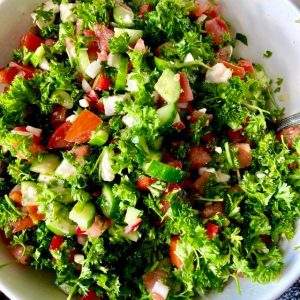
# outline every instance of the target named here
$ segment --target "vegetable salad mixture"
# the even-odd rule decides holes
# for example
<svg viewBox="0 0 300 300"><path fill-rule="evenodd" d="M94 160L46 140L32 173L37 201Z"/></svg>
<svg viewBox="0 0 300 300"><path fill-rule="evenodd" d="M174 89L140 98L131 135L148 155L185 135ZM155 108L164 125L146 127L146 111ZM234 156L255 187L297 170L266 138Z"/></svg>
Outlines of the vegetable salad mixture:
<svg viewBox="0 0 300 300"><path fill-rule="evenodd" d="M244 277L258 283L266 283L276 279L283 269L283 254L279 245L281 238L292 238L299 213L300 172L298 168L300 150L299 129L292 128L276 134L276 122L283 112L274 103L273 95L280 90L281 78L272 83L266 76L262 67L246 59L232 56L233 48L239 42L248 43L244 34L231 35L229 24L220 16L220 5L203 0L135 0L123 2L112 0L84 0L78 1L52 0L38 7L32 15L34 26L23 37L19 48L13 52L12 61L0 71L0 81L4 91L0 95L1 194L0 209L0 227L5 234L9 249L18 262L38 269L51 270L56 274L55 283L71 297L79 294L84 299L190 299L213 290L221 292L228 280Z"/></svg>

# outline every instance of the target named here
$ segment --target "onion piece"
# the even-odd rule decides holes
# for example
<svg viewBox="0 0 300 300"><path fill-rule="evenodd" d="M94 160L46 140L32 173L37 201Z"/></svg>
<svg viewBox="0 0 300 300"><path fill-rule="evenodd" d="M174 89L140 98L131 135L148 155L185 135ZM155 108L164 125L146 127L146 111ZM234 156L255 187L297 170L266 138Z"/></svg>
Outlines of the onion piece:
<svg viewBox="0 0 300 300"><path fill-rule="evenodd" d="M151 290L151 294L155 294L159 295L162 299L166 299L168 295L169 291L169 287L164 284L160 281L159 280L155 282Z"/></svg>
<svg viewBox="0 0 300 300"><path fill-rule="evenodd" d="M85 92L86 93L92 92L91 91L92 89L90 85L85 78L84 80L83 78L82 83L82 88Z"/></svg>
<svg viewBox="0 0 300 300"><path fill-rule="evenodd" d="M31 126L26 126L26 131L30 133L35 136L40 137L42 133L42 129L33 127Z"/></svg>
<svg viewBox="0 0 300 300"><path fill-rule="evenodd" d="M102 66L101 67L101 62L97 60L95 61L94 61L88 65L85 71L85 72L89 77L93 79L97 77L96 76L100 73Z"/></svg>

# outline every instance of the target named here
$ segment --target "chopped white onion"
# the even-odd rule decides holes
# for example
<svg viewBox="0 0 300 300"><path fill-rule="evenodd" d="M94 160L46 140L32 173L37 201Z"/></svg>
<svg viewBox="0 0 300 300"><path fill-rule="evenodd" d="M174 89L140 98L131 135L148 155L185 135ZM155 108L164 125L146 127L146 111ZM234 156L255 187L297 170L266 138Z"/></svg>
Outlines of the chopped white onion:
<svg viewBox="0 0 300 300"><path fill-rule="evenodd" d="M169 291L169 287L164 284L160 281L159 280L155 282L151 290L151 293L154 294L154 293L158 295L163 299L166 299L168 295Z"/></svg>
<svg viewBox="0 0 300 300"><path fill-rule="evenodd" d="M212 83L226 83L232 76L232 69L231 71L228 67L227 69L223 63L217 63L217 64L212 67L212 68L207 70L206 75L206 81Z"/></svg>
<svg viewBox="0 0 300 300"><path fill-rule="evenodd" d="M221 154L222 152L222 148L220 147L215 147L215 152L218 152L216 153Z"/></svg>
<svg viewBox="0 0 300 300"><path fill-rule="evenodd" d="M60 4L60 17L62 22L71 22L75 21L75 17L73 13L73 9L75 6L75 4L73 3L64 3Z"/></svg>
<svg viewBox="0 0 300 300"><path fill-rule="evenodd" d="M210 168L202 167L201 169L200 167L198 171L199 175L202 175L206 172L211 173L215 173L216 172L214 168Z"/></svg>
<svg viewBox="0 0 300 300"><path fill-rule="evenodd" d="M38 182L39 182L48 184L56 179L55 178L55 177L51 175L39 174L38 179L37 178Z"/></svg>
<svg viewBox="0 0 300 300"><path fill-rule="evenodd" d="M120 55L116 54L112 54L110 53L107 58L107 62L108 66L114 67L117 68L119 66L120 62Z"/></svg>
<svg viewBox="0 0 300 300"><path fill-rule="evenodd" d="M112 164L110 156L110 153L107 151L109 150L104 150L101 162L101 176L104 181L111 182L114 180L115 176L112 169Z"/></svg>
<svg viewBox="0 0 300 300"><path fill-rule="evenodd" d="M76 51L74 43L72 39L70 38L65 38L66 50L68 56L70 60L72 60L76 58Z"/></svg>
<svg viewBox="0 0 300 300"><path fill-rule="evenodd" d="M12 133L24 136L28 136L28 137L33 135L33 134L27 131L16 130L14 129L10 131L12 132Z"/></svg>
<svg viewBox="0 0 300 300"><path fill-rule="evenodd" d="M92 89L90 85L85 78L84 80L83 78L82 83L82 87L85 92L86 93L92 92L91 91Z"/></svg>
<svg viewBox="0 0 300 300"><path fill-rule="evenodd" d="M53 1L49 0L51 1L47 1L44 3L43 10L48 11L52 11L54 14L59 12L60 10L60 8L58 4L53 3Z"/></svg>
<svg viewBox="0 0 300 300"><path fill-rule="evenodd" d="M136 125L138 121L133 116L126 114L128 115L123 116L122 121L126 126L130 128Z"/></svg>
<svg viewBox="0 0 300 300"><path fill-rule="evenodd" d="M208 111L207 110L206 108L201 108L203 109L199 109L198 111L204 114Z"/></svg>
<svg viewBox="0 0 300 300"><path fill-rule="evenodd" d="M74 123L78 116L77 114L73 114L68 117L66 119L67 122Z"/></svg>
<svg viewBox="0 0 300 300"><path fill-rule="evenodd" d="M33 127L31 126L26 126L26 131L30 133L35 136L40 137L42 133L42 129Z"/></svg>
<svg viewBox="0 0 300 300"><path fill-rule="evenodd" d="M220 183L224 183L229 181L230 179L230 175L220 172L222 171L218 171L214 174L216 174L216 181Z"/></svg>
<svg viewBox="0 0 300 300"><path fill-rule="evenodd" d="M77 171L76 168L67 160L65 158L57 168L55 171L55 175L57 175L65 179L69 178L70 177L75 175Z"/></svg>
<svg viewBox="0 0 300 300"><path fill-rule="evenodd" d="M185 64L186 63L193 62L194 60L194 58L192 54L190 53L188 53L184 59Z"/></svg>
<svg viewBox="0 0 300 300"><path fill-rule="evenodd" d="M134 232L126 233L124 231L123 235L125 238L130 240L134 242L137 242L140 236L140 235L138 231L132 231Z"/></svg>
<svg viewBox="0 0 300 300"><path fill-rule="evenodd" d="M138 84L137 80L133 78L132 74L129 74L127 77L127 86L126 90L130 92L134 92L133 93L138 91Z"/></svg>
<svg viewBox="0 0 300 300"><path fill-rule="evenodd" d="M83 264L85 259L84 256L85 255L79 254L75 254L74 257L74 262L81 265Z"/></svg>
<svg viewBox="0 0 300 300"><path fill-rule="evenodd" d="M50 70L50 66L48 60L45 58L43 58L39 66L40 66L41 69L45 71L49 71Z"/></svg>
<svg viewBox="0 0 300 300"><path fill-rule="evenodd" d="M207 15L203 14L196 20L197 25L198 24L199 24L203 23L207 18Z"/></svg>
<svg viewBox="0 0 300 300"><path fill-rule="evenodd" d="M117 103L122 101L125 99L126 95L114 95L116 96L112 96L104 98L103 97L103 102L105 114L107 116L112 116L115 114L116 110L116 105Z"/></svg>
<svg viewBox="0 0 300 300"><path fill-rule="evenodd" d="M97 60L95 61L94 61L88 65L85 71L85 72L89 77L93 79L97 77L96 76L100 73L101 69L101 62Z"/></svg>
<svg viewBox="0 0 300 300"><path fill-rule="evenodd" d="M79 102L80 107L85 108L89 107L89 104L87 100L83 98L84 99L80 99Z"/></svg>

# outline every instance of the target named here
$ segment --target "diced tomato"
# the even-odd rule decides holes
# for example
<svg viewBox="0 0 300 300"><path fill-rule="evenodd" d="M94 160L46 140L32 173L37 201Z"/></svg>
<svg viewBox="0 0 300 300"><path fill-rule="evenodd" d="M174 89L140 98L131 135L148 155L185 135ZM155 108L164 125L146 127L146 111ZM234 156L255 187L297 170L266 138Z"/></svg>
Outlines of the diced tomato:
<svg viewBox="0 0 300 300"><path fill-rule="evenodd" d="M171 193L172 192L177 190L181 190L182 188L182 184L175 183L172 183L168 184L168 185L165 191L164 190L164 194L166 194L166 195Z"/></svg>
<svg viewBox="0 0 300 300"><path fill-rule="evenodd" d="M76 228L76 232L75 230L77 236L84 235L86 235L86 231L82 230L78 225Z"/></svg>
<svg viewBox="0 0 300 300"><path fill-rule="evenodd" d="M79 115L75 121L71 126L67 132L65 137L65 141L80 144L87 142L90 138L92 133L102 122L101 118L96 115L93 113L87 110L83 110Z"/></svg>
<svg viewBox="0 0 300 300"><path fill-rule="evenodd" d="M52 39L46 39L44 43L45 45L50 47L54 45L56 42L56 40Z"/></svg>
<svg viewBox="0 0 300 300"><path fill-rule="evenodd" d="M180 72L180 84L182 92L181 91L179 102L188 102L193 100L194 99L192 90L190 86L188 78L185 72Z"/></svg>
<svg viewBox="0 0 300 300"><path fill-rule="evenodd" d="M169 165L173 167L178 169L182 169L183 167L183 165L181 161L177 160L173 160L173 161L168 162L168 166Z"/></svg>
<svg viewBox="0 0 300 300"><path fill-rule="evenodd" d="M101 51L96 54L98 54L97 58L100 62L104 62L107 61L108 57L108 52L105 50L101 50Z"/></svg>
<svg viewBox="0 0 300 300"><path fill-rule="evenodd" d="M238 61L238 66L242 67L244 69L246 74L250 74L254 72L255 70L251 61L249 60L242 59Z"/></svg>
<svg viewBox="0 0 300 300"><path fill-rule="evenodd" d="M83 159L89 155L91 151L90 147L87 145L79 145L81 146L76 146L71 150L71 154L72 153L75 155L76 159Z"/></svg>
<svg viewBox="0 0 300 300"><path fill-rule="evenodd" d="M13 67L8 67L0 70L0 83L5 84L11 84L15 77L19 72L19 70L17 68Z"/></svg>
<svg viewBox="0 0 300 300"><path fill-rule="evenodd" d="M180 241L180 237L178 236L174 236L172 237L171 238L169 252L169 256L172 264L177 268L181 268L183 265L182 259L178 256L177 251L177 247Z"/></svg>
<svg viewBox="0 0 300 300"><path fill-rule="evenodd" d="M25 47L30 51L34 51L43 43L43 39L38 36L30 31L23 35L23 36L21 40L21 45Z"/></svg>
<svg viewBox="0 0 300 300"><path fill-rule="evenodd" d="M195 2L195 7L192 12L191 15L196 18L198 18L204 14L210 7L210 3L206 0L198 0L196 1Z"/></svg>
<svg viewBox="0 0 300 300"><path fill-rule="evenodd" d="M32 220L29 216L27 216L17 221L12 224L13 228L13 233L15 233L31 228L35 225Z"/></svg>
<svg viewBox="0 0 300 300"><path fill-rule="evenodd" d="M136 42L136 43L134 47L134 50L145 52L146 50L146 48L144 40L141 38Z"/></svg>
<svg viewBox="0 0 300 300"><path fill-rule="evenodd" d="M162 199L160 202L160 207L159 205L160 211L164 214L166 214L169 209L171 205L169 201L166 199Z"/></svg>
<svg viewBox="0 0 300 300"><path fill-rule="evenodd" d="M53 128L57 128L62 125L66 121L67 115L68 110L63 106L61 105L55 105L52 112L50 119L50 122Z"/></svg>
<svg viewBox="0 0 300 300"><path fill-rule="evenodd" d="M208 9L205 13L205 14L211 18L214 18L219 16L221 11L221 7L220 4L216 5L210 4L209 8Z"/></svg>
<svg viewBox="0 0 300 300"><path fill-rule="evenodd" d="M226 22L219 17L216 17L212 19L205 22L205 29L207 33L211 36L214 43L214 44L218 45L222 43L224 34L229 32L228 26L227 26Z"/></svg>
<svg viewBox="0 0 300 300"><path fill-rule="evenodd" d="M236 149L237 147L237 156L239 163L241 169L246 168L250 166L252 162L252 157L250 145L247 143L240 143L235 145Z"/></svg>
<svg viewBox="0 0 300 300"><path fill-rule="evenodd" d="M205 191L205 187L209 180L212 174L209 172L204 172L194 183L193 185L195 190L201 195L203 195Z"/></svg>
<svg viewBox="0 0 300 300"><path fill-rule="evenodd" d="M205 113L201 111L197 110L193 110L195 111L191 111L193 112L191 113L189 121L192 123L196 123L199 119L200 118L205 115Z"/></svg>
<svg viewBox="0 0 300 300"><path fill-rule="evenodd" d="M143 281L145 286L147 290L151 295L152 296L152 300L165 300L161 296L157 294L152 292L154 286L157 281L164 282L167 277L167 273L165 271L158 269L155 270L147 273L143 276Z"/></svg>
<svg viewBox="0 0 300 300"><path fill-rule="evenodd" d="M34 67L26 65L18 64L14 62L10 62L9 67L10 67L18 69L18 75L22 75L25 79L30 79L34 76L36 69Z"/></svg>
<svg viewBox="0 0 300 300"><path fill-rule="evenodd" d="M16 246L11 246L10 245L9 250L12 255L17 261L19 263L23 265L28 265L29 261L29 257L26 253L26 248L23 247L25 246L19 245L14 245Z"/></svg>
<svg viewBox="0 0 300 300"><path fill-rule="evenodd" d="M296 126L294 126L282 129L280 132L278 132L276 136L278 141L281 141L282 138L289 148L291 148L296 138L298 138L300 135L300 125Z"/></svg>
<svg viewBox="0 0 300 300"><path fill-rule="evenodd" d="M146 13L148 13L152 11L152 7L151 4L145 4L147 3L143 4L142 4L139 9L138 16L142 18L144 17Z"/></svg>
<svg viewBox="0 0 300 300"><path fill-rule="evenodd" d="M217 138L215 134L211 132L208 133L202 136L201 140L206 144L211 145L215 143Z"/></svg>
<svg viewBox="0 0 300 300"><path fill-rule="evenodd" d="M179 132L185 129L186 128L185 124L181 121L175 123L171 126Z"/></svg>
<svg viewBox="0 0 300 300"><path fill-rule="evenodd" d="M204 207L201 212L201 217L207 219L212 217L216 215L217 214L223 214L224 212L224 204L221 202L214 202L205 206Z"/></svg>
<svg viewBox="0 0 300 300"><path fill-rule="evenodd" d="M72 125L73 124L69 122L65 122L57 128L51 136L48 142L48 148L51 149L68 149L72 147L73 145L74 144L66 141L65 140L66 134L71 127Z"/></svg>
<svg viewBox="0 0 300 300"><path fill-rule="evenodd" d="M147 191L150 186L157 181L156 179L145 176L143 176L139 178L138 179L136 182L136 186L138 190L143 191Z"/></svg>
<svg viewBox="0 0 300 300"><path fill-rule="evenodd" d="M93 87L95 90L104 91L108 91L111 85L111 81L109 77L105 74L100 74L96 79L93 85Z"/></svg>
<svg viewBox="0 0 300 300"><path fill-rule="evenodd" d="M64 242L64 238L62 236L54 235L52 238L49 248L49 250L53 250L54 251L59 250L59 249Z"/></svg>
<svg viewBox="0 0 300 300"><path fill-rule="evenodd" d="M39 213L38 208L38 206L27 206L26 208L26 212L27 210L29 216L32 220L34 224L38 224L39 222L40 221L41 221L45 219L45 215L41 213Z"/></svg>
<svg viewBox="0 0 300 300"><path fill-rule="evenodd" d="M33 142L30 146L29 149L30 152L35 155L35 154L39 154L45 152L45 147L42 145L38 143Z"/></svg>
<svg viewBox="0 0 300 300"><path fill-rule="evenodd" d="M83 32L84 36L91 37L95 37L95 32L92 30L88 29L84 29Z"/></svg>
<svg viewBox="0 0 300 300"><path fill-rule="evenodd" d="M88 55L90 60L93 61L97 59L98 57L98 53L99 49L98 44L96 40L94 40L90 42L88 46Z"/></svg>
<svg viewBox="0 0 300 300"><path fill-rule="evenodd" d="M229 140L233 143L243 143L247 141L247 137L245 135L243 127L242 129L235 130L231 130L231 129L227 131L227 133Z"/></svg>
<svg viewBox="0 0 300 300"><path fill-rule="evenodd" d="M101 300L101 298L97 296L96 292L92 290L89 290L87 294L81 297L80 300Z"/></svg>
<svg viewBox="0 0 300 300"><path fill-rule="evenodd" d="M214 239L212 238L216 237L219 232L219 226L211 222L209 222L208 224L207 222L206 228L206 232L209 239Z"/></svg>
<svg viewBox="0 0 300 300"><path fill-rule="evenodd" d="M22 203L22 194L20 188L20 186L17 186L13 188L9 194L9 198L14 202L21 205Z"/></svg>
<svg viewBox="0 0 300 300"><path fill-rule="evenodd" d="M245 78L244 77L246 73L244 68L235 64L225 61L222 61L223 64L228 68L232 70L232 74L233 76L237 76L241 78Z"/></svg>
<svg viewBox="0 0 300 300"><path fill-rule="evenodd" d="M211 157L207 151L204 147L199 146L197 147L192 147L189 152L189 160L191 165L191 169L197 169L205 166L211 161Z"/></svg>
<svg viewBox="0 0 300 300"><path fill-rule="evenodd" d="M111 29L108 28L104 25L98 24L94 26L94 28L95 34L97 38L98 44L100 51L103 50L107 52L108 50L109 52L109 40L113 37L114 33Z"/></svg>

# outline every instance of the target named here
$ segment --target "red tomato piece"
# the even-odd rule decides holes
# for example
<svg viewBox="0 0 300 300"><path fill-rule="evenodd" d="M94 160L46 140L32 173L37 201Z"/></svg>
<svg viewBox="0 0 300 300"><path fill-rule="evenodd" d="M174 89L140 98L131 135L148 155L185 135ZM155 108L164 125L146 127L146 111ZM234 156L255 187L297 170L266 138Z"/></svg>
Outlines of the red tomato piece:
<svg viewBox="0 0 300 300"><path fill-rule="evenodd" d="M216 237L219 232L219 226L211 222L209 222L208 224L207 222L206 228L206 232L209 239L214 239L212 238Z"/></svg>
<svg viewBox="0 0 300 300"><path fill-rule="evenodd" d="M93 85L93 87L95 90L104 91L108 91L111 85L111 81L109 77L105 74L100 74L96 79Z"/></svg>
<svg viewBox="0 0 300 300"><path fill-rule="evenodd" d="M238 143L240 144L236 144L235 146L237 150L237 157L239 161L240 167L241 169L246 168L250 166L252 162L252 157L250 145L247 143Z"/></svg>
<svg viewBox="0 0 300 300"><path fill-rule="evenodd" d="M156 179L145 176L143 176L139 178L138 179L136 182L136 186L138 190L143 191L147 191L150 186L157 181Z"/></svg>
<svg viewBox="0 0 300 300"><path fill-rule="evenodd" d="M29 261L29 257L26 253L26 248L24 249L25 248L21 245L14 245L16 246L11 246L10 245L9 250L11 254L17 261L19 263L23 265L28 265Z"/></svg>
<svg viewBox="0 0 300 300"><path fill-rule="evenodd" d="M83 32L84 35L88 37L95 37L95 32L92 30L88 29L84 29Z"/></svg>
<svg viewBox="0 0 300 300"><path fill-rule="evenodd" d="M17 221L12 224L13 228L13 233L15 233L31 228L35 225L32 220L29 216L27 216Z"/></svg>
<svg viewBox="0 0 300 300"><path fill-rule="evenodd" d="M23 35L23 36L21 40L21 45L25 47L30 51L34 51L43 43L43 39L38 36L30 31Z"/></svg>
<svg viewBox="0 0 300 300"><path fill-rule="evenodd" d="M205 29L209 36L210 35L211 36L214 43L214 44L219 45L223 42L223 38L224 34L229 32L229 29L225 21L223 20L219 17L216 17L212 19L205 22Z"/></svg>
<svg viewBox="0 0 300 300"><path fill-rule="evenodd" d="M212 174L209 172L205 172L194 182L193 186L196 191L201 195L203 195L205 191L205 187L209 180Z"/></svg>
<svg viewBox="0 0 300 300"><path fill-rule="evenodd" d="M72 149L71 152L72 153L75 155L76 159L83 159L89 155L91 151L90 147L87 145L79 145L81 146L77 146Z"/></svg>
<svg viewBox="0 0 300 300"><path fill-rule="evenodd" d="M189 83L189 80L186 73L184 72L180 72L180 81L181 89L182 91L180 95L179 102L188 102L193 100L194 99L192 90Z"/></svg>
<svg viewBox="0 0 300 300"><path fill-rule="evenodd" d="M196 18L198 18L204 14L210 7L210 5L208 1L206 0L197 0L199 1L195 1L195 7L192 12L191 15Z"/></svg>
<svg viewBox="0 0 300 300"><path fill-rule="evenodd" d="M98 44L96 40L94 40L90 42L88 46L88 55L90 60L93 61L97 59L98 57L98 50L99 52Z"/></svg>
<svg viewBox="0 0 300 300"><path fill-rule="evenodd" d="M227 131L227 133L229 140L233 143L243 143L247 141L247 138L244 133L244 128L236 130L231 130L231 129Z"/></svg>
<svg viewBox="0 0 300 300"><path fill-rule="evenodd" d="M285 128L279 132L278 132L276 136L278 141L281 141L282 138L289 148L291 148L294 142L294 140L300 136L300 126L294 126L286 128Z"/></svg>
<svg viewBox="0 0 300 300"><path fill-rule="evenodd" d="M183 167L183 165L181 161L177 160L173 160L173 161L168 162L168 166L169 165L173 167L178 169L182 169Z"/></svg>
<svg viewBox="0 0 300 300"><path fill-rule="evenodd" d="M83 110L79 115L75 121L71 126L67 132L65 137L65 141L80 144L88 142L90 138L92 133L102 122L101 118L96 115L93 113L87 110Z"/></svg>
<svg viewBox="0 0 300 300"><path fill-rule="evenodd" d="M66 141L65 142L65 138L66 134L71 127L72 125L73 124L69 122L65 122L57 128L51 136L48 142L48 148L51 149L68 149L72 147L73 145L74 144Z"/></svg>
<svg viewBox="0 0 300 300"><path fill-rule="evenodd" d="M181 131L185 129L186 128L185 124L181 121L177 122L172 125L173 128L180 132Z"/></svg>
<svg viewBox="0 0 300 300"><path fill-rule="evenodd" d="M32 220L34 224L38 224L38 222L43 220L45 219L45 215L41 213L39 213L38 208L38 206L27 206L26 208L25 206L26 212L27 210L29 216Z"/></svg>
<svg viewBox="0 0 300 300"><path fill-rule="evenodd" d="M164 190L164 194L166 194L166 195L172 192L177 190L181 190L182 188L182 184L172 183L168 184L168 185L165 191Z"/></svg>
<svg viewBox="0 0 300 300"><path fill-rule="evenodd" d="M11 84L15 77L19 72L19 70L17 68L13 67L8 67L0 70L0 83L5 84Z"/></svg>
<svg viewBox="0 0 300 300"><path fill-rule="evenodd" d="M232 70L232 74L233 76L237 76L241 78L245 78L244 77L246 73L244 68L235 64L227 62L228 61L222 61L223 64L228 68Z"/></svg>
<svg viewBox="0 0 300 300"><path fill-rule="evenodd" d="M23 76L27 80L32 78L34 76L36 69L34 67L26 65L18 64L14 62L10 62L9 67L12 67L17 69L18 70L18 74Z"/></svg>
<svg viewBox="0 0 300 300"><path fill-rule="evenodd" d="M240 61L239 59L238 66L242 67L245 71L246 74L250 74L254 72L255 70L251 61L249 60L241 59Z"/></svg>
<svg viewBox="0 0 300 300"><path fill-rule="evenodd" d="M76 228L76 232L75 230L77 236L84 235L86 235L86 231L82 230L78 225Z"/></svg>
<svg viewBox="0 0 300 300"><path fill-rule="evenodd" d="M101 298L97 296L96 292L92 290L89 290L87 294L81 297L80 300L100 300Z"/></svg>
<svg viewBox="0 0 300 300"><path fill-rule="evenodd" d="M144 14L151 12L153 8L152 8L151 4L146 4L146 3L142 5L141 5L139 9L138 16L142 18L146 15Z"/></svg>
<svg viewBox="0 0 300 300"><path fill-rule="evenodd" d="M189 152L189 160L191 165L191 169L197 169L205 166L211 161L211 157L207 151L204 147L199 146L197 147L192 147Z"/></svg>
<svg viewBox="0 0 300 300"><path fill-rule="evenodd" d="M216 135L214 133L210 132L202 136L201 140L205 143L210 145L215 143L216 141Z"/></svg>
<svg viewBox="0 0 300 300"><path fill-rule="evenodd" d="M62 236L54 235L52 238L49 248L49 250L53 250L54 251L59 250L59 249L63 243L64 242L64 238Z"/></svg>
<svg viewBox="0 0 300 300"><path fill-rule="evenodd" d="M113 37L114 33L111 29L108 28L104 25L97 24L94 28L95 34L98 42L98 46L101 52L101 50L103 50L107 52L108 50L109 52L109 40Z"/></svg>
<svg viewBox="0 0 300 300"><path fill-rule="evenodd" d="M214 5L210 4L208 10L204 13L211 18L214 18L219 16L221 11L221 6L219 5Z"/></svg>
<svg viewBox="0 0 300 300"><path fill-rule="evenodd" d="M54 45L56 42L56 40L52 39L46 39L44 43L45 43L45 45L50 47Z"/></svg>
<svg viewBox="0 0 300 300"><path fill-rule="evenodd" d="M180 237L178 236L175 236L171 237L169 252L169 256L172 264L177 268L181 268L183 265L183 263L180 257L178 256L177 251L177 247L180 241Z"/></svg>
<svg viewBox="0 0 300 300"><path fill-rule="evenodd" d="M17 189L14 188L9 194L9 198L15 203L21 205L22 203L22 195L21 190Z"/></svg>
<svg viewBox="0 0 300 300"><path fill-rule="evenodd" d="M145 286L147 290L151 295L153 300L164 300L164 298L157 294L152 292L154 286L157 281L159 281L164 282L167 277L167 273L166 272L162 270L156 269L156 270L146 273L143 277L143 281Z"/></svg>
<svg viewBox="0 0 300 300"><path fill-rule="evenodd" d="M64 106L60 105L55 105L52 112L50 119L50 122L53 128L57 128L64 123L65 123L67 117L67 113L68 111Z"/></svg>

